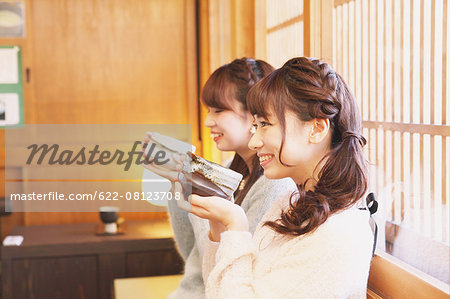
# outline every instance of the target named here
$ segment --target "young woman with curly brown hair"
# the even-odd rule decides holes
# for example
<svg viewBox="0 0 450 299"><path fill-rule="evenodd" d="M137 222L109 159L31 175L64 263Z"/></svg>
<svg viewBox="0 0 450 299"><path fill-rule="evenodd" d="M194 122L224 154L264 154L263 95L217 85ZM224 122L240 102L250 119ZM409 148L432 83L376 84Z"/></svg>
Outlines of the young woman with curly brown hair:
<svg viewBox="0 0 450 299"><path fill-rule="evenodd" d="M283 67L273 72L252 87L247 98L249 109L255 116L255 130L249 144L250 148L256 150L265 176L272 179L292 177L298 186L297 192L279 196L264 216L252 237L248 230L248 221L241 207L216 197L190 196L191 212L210 221L210 230L203 263L203 270L207 298L365 298L373 241L372 232L369 225L369 211L357 209L367 189L367 170L363 152L365 140L361 133L361 119L355 100L343 79L327 64L319 60L303 57L289 60Z"/></svg>

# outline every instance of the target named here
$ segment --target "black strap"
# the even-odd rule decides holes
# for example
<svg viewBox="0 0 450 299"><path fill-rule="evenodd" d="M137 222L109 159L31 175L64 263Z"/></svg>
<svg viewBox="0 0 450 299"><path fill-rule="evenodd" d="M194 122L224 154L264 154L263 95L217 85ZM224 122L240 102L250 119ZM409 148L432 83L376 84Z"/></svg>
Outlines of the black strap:
<svg viewBox="0 0 450 299"><path fill-rule="evenodd" d="M374 256L376 248L377 242L377 238L378 228L376 222L373 218L372 215L377 212L378 206L378 202L376 201L375 194L371 192L367 195L366 200L366 206L370 213L370 218L374 225L374 239L372 252L372 256ZM363 209L367 209L365 208L360 208Z"/></svg>

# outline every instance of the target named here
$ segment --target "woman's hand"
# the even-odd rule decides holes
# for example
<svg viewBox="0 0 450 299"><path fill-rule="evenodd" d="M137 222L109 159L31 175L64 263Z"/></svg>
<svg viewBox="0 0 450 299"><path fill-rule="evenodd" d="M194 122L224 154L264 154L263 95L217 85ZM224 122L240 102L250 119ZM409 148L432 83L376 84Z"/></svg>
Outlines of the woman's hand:
<svg viewBox="0 0 450 299"><path fill-rule="evenodd" d="M209 234L209 239L212 241L216 242L220 242L220 237L221 233L227 230L226 226L221 223L214 220L209 220L209 225L210 229Z"/></svg>
<svg viewBox="0 0 450 299"><path fill-rule="evenodd" d="M214 196L208 197L204 197L193 194L188 197L190 205L186 210L201 218L208 219L210 222L210 239L213 241L220 241L220 234L225 230L248 231L249 227L247 218L244 211L240 206L222 198ZM181 186L179 182L175 182L175 191L181 190Z"/></svg>
<svg viewBox="0 0 450 299"><path fill-rule="evenodd" d="M169 164L164 167L153 164L155 163L142 164L144 168L145 168L154 173L169 180L169 181L174 182L178 180L179 173L180 173L183 166L184 156L174 153L167 158L174 162ZM151 133L147 131L143 144L148 144L151 139ZM142 151L143 153L143 158L147 159L146 153L146 148L143 147Z"/></svg>

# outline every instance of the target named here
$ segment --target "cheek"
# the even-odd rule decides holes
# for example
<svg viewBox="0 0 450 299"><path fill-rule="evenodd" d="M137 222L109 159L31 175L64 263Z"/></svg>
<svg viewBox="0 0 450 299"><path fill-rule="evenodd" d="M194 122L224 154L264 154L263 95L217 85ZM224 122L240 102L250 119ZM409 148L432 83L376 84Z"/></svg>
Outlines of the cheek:
<svg viewBox="0 0 450 299"><path fill-rule="evenodd" d="M234 117L227 120L226 127L227 125L227 130L237 136L246 136L250 135L250 131L252 124L252 122L242 118Z"/></svg>
<svg viewBox="0 0 450 299"><path fill-rule="evenodd" d="M282 161L286 164L294 166L298 166L302 164L306 161L312 156L310 152L312 149L309 143L309 136L310 132L309 127L304 126L300 125L295 122L290 122L286 130L286 134L285 141L282 152Z"/></svg>
<svg viewBox="0 0 450 299"><path fill-rule="evenodd" d="M299 142L295 142L289 141L286 140L281 153L281 158L283 163L290 165L295 166L299 164L304 160L305 156L307 156L305 152L305 146Z"/></svg>
<svg viewBox="0 0 450 299"><path fill-rule="evenodd" d="M214 119L215 123L219 126L223 126L224 124L225 122L226 124L226 117L224 117L220 114L219 114L215 116Z"/></svg>
<svg viewBox="0 0 450 299"><path fill-rule="evenodd" d="M241 116L236 119L237 123L238 122L243 126L250 128L252 126L253 122L253 117L250 117L247 115L243 116Z"/></svg>
<svg viewBox="0 0 450 299"><path fill-rule="evenodd" d="M248 147L248 144L251 138L250 128L247 128L243 126L236 128L232 133L234 137L235 142L240 146L243 146Z"/></svg>

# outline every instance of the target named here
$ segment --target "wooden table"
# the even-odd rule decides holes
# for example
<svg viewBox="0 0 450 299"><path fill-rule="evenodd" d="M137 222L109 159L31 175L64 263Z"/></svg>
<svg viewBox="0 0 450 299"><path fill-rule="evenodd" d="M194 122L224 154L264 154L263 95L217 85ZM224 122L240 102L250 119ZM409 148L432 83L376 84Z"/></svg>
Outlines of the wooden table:
<svg viewBox="0 0 450 299"><path fill-rule="evenodd" d="M24 243L20 246L9 247L2 246L3 299L36 298L60 298L111 299L114 279L118 278L176 274L182 273L183 263L174 246L173 233L168 220L163 221L134 221L126 222L125 234L112 236L96 236L95 229L97 224L93 223L47 226L40 226L18 227L13 230L12 235L24 235Z"/></svg>
<svg viewBox="0 0 450 299"><path fill-rule="evenodd" d="M146 277L140 278L132 278L114 279L114 285L115 299L166 299L168 295L176 289L183 275L169 275L167 276Z"/></svg>

